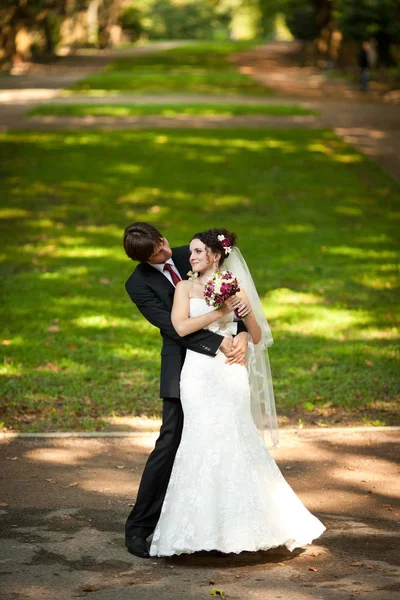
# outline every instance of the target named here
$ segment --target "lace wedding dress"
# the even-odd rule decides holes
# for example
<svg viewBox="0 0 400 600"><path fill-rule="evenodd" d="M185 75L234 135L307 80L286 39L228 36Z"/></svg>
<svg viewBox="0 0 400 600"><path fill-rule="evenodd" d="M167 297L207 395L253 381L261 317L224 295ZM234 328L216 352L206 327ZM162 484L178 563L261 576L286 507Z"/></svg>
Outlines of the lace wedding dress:
<svg viewBox="0 0 400 600"><path fill-rule="evenodd" d="M155 530L150 550L151 556L167 556L204 550L217 550L225 553L264 550L285 544L289 550L306 545L322 534L325 526L307 510L285 480L259 434L251 416L249 387L246 367L239 365L227 365L223 354L219 353L214 358L188 350L181 375L181 398L184 414L184 424L181 442L177 452L161 515ZM190 302L190 316L195 317L211 310L202 298L192 298ZM233 313L217 323L219 334L229 337L233 317Z"/></svg>

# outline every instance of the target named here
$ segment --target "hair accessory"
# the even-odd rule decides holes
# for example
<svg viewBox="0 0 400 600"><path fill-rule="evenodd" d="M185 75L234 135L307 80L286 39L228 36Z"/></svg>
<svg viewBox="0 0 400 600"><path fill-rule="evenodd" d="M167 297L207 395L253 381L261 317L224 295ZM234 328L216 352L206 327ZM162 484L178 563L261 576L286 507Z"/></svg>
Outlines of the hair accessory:
<svg viewBox="0 0 400 600"><path fill-rule="evenodd" d="M229 241L223 234L217 236L219 241L221 242L221 244L225 251L225 255L228 256L232 251L232 247Z"/></svg>
<svg viewBox="0 0 400 600"><path fill-rule="evenodd" d="M187 272L188 279L191 281L193 281L199 277L199 273L198 272L194 272L190 270L190 271Z"/></svg>

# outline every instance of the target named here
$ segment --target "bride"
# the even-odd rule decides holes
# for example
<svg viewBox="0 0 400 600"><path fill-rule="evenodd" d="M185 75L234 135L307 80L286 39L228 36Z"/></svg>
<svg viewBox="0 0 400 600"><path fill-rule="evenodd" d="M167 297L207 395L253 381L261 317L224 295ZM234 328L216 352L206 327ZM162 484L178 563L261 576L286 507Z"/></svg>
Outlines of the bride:
<svg viewBox="0 0 400 600"><path fill-rule="evenodd" d="M284 479L257 429L269 428L273 444L277 444L276 416L266 348L273 340L250 274L236 245L236 235L224 229L212 229L195 235L190 244L190 261L193 273L190 280L178 283L175 293L171 320L178 334L184 336L205 327L225 337L233 336L236 326L233 310L237 298L231 297L218 310L208 306L204 298L204 286L220 267L227 268L238 277L241 288L237 295L247 303L247 311L243 315L250 338L247 365L227 364L223 352L211 357L188 350L181 376L181 399L184 415L183 432L160 517L153 536L150 551L150 556L169 556L177 554L216 550L225 553L264 550L282 545L291 550L309 543L323 533L325 526L308 511Z"/></svg>

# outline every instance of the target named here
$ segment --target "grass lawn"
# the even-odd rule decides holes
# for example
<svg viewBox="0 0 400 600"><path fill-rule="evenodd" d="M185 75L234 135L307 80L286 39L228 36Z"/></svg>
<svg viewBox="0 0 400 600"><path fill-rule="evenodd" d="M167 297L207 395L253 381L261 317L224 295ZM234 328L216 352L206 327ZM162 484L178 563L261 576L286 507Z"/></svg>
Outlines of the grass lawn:
<svg viewBox="0 0 400 600"><path fill-rule="evenodd" d="M75 93L94 94L123 93L149 93L153 94L186 93L233 95L237 94L263 96L271 95L272 91L259 84L249 76L238 72L229 60L229 56L233 53L251 47L248 43L205 43L194 44L152 54L128 58L117 59L104 70L94 74L70 86L69 90Z"/></svg>
<svg viewBox="0 0 400 600"><path fill-rule="evenodd" d="M180 115L217 115L228 116L257 115L280 116L299 116L316 115L316 111L296 105L268 105L202 104L149 104L145 105L135 104L49 104L32 109L28 116L104 116L117 117L159 115L170 117L176 117Z"/></svg>
<svg viewBox="0 0 400 600"><path fill-rule="evenodd" d="M396 352L398 338L396 278L398 269L399 187L374 164L326 130L174 130L103 132L11 132L0 135L0 163L3 203L0 211L2 276L2 403L0 420L6 428L29 431L64 429L103 429L110 415L160 415L161 402L157 399L160 344L159 333L140 316L124 290L124 283L135 265L125 257L121 242L123 227L135 220L148 220L161 228L174 246L187 243L194 232L213 226L225 226L237 232L241 248L256 281L276 341L270 352L279 414L283 421L322 423L338 422L395 423L395 402L399 392Z"/></svg>

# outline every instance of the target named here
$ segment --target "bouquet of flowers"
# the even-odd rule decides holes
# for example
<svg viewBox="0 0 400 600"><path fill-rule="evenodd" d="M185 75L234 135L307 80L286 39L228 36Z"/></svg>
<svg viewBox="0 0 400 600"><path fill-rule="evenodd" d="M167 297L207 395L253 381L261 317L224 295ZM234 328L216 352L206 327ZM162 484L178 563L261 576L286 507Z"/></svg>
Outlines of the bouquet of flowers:
<svg viewBox="0 0 400 600"><path fill-rule="evenodd" d="M206 304L215 308L221 307L224 301L233 295L240 291L239 283L236 277L230 272L217 270L211 279L209 279L205 285L204 294ZM240 318L236 311L235 309L236 317Z"/></svg>

